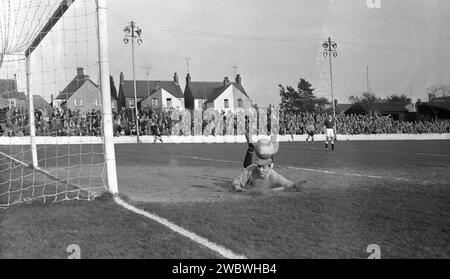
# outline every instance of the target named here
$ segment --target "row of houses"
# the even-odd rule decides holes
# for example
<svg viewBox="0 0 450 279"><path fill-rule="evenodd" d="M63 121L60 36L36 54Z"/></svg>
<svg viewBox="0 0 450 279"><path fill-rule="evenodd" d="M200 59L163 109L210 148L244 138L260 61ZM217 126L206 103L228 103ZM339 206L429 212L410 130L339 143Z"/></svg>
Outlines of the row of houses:
<svg viewBox="0 0 450 279"><path fill-rule="evenodd" d="M184 94L181 88L178 74L174 73L173 79L161 81L151 80L136 80L136 96L138 107L143 108L147 107L199 109L213 108L213 109L226 111L230 110L233 111L237 108L248 108L254 104L242 85L242 80L239 74L236 76L235 81L231 81L226 76L223 81L219 82L201 81L192 81L190 74L187 73ZM127 108L134 108L135 103L134 88L134 80L126 80L122 72L120 75L120 83L118 97L118 105Z"/></svg>
<svg viewBox="0 0 450 279"><path fill-rule="evenodd" d="M232 111L238 108L248 108L255 105L242 85L242 77L238 74L232 82L227 76L221 81L193 81L190 74L187 74L184 92L181 88L178 74L174 73L172 80L136 80L136 96L138 108L154 107L162 108L191 109L203 109L212 108L217 110ZM77 68L76 75L58 95L51 101L51 105L40 96L34 96L34 103L36 108L44 110L54 107L66 107L72 110L90 111L101 109L101 98L98 85L92 81L89 75L85 74L83 68ZM406 105L384 102L377 102L372 109L382 115L390 115L395 121L416 120L418 115L424 115L436 118L450 118L450 97L436 98L423 103L419 98L414 106L410 98ZM0 79L0 107L27 107L28 102L27 97L24 93L17 90L17 83L15 79ZM118 96L112 99L112 107L116 112L120 108L135 108L135 98L134 81L125 79L125 75L121 72ZM336 112L350 114L365 114L364 108L349 104L339 104L335 101Z"/></svg>
<svg viewBox="0 0 450 279"><path fill-rule="evenodd" d="M14 79L0 79L0 108L9 107L21 107L25 108L28 107L28 96L23 92L17 91L17 81ZM33 96L34 106L39 109L44 110L50 109L51 107L50 105L45 99L38 95Z"/></svg>
<svg viewBox="0 0 450 279"><path fill-rule="evenodd" d="M178 74L174 73L173 80L136 80L136 100L139 108L151 107L186 109L212 108L226 111L238 108L248 108L254 104L243 87L240 75L236 76L235 81L231 81L226 76L222 82L198 81L192 81L189 73L186 77L186 84L184 93L180 86ZM101 108L101 98L98 84L92 81L89 75L85 74L83 68L78 68L75 76L67 85L51 102L53 107L64 107L74 110L86 111L97 110ZM9 106L27 106L27 99L25 93L17 91L17 85L15 79L9 80L0 80L0 107ZM112 99L112 107L116 112L119 108L135 108L135 102L134 81L125 79L125 75L121 72L118 96ZM41 96L35 96L35 106L39 104L46 108L51 106Z"/></svg>
<svg viewBox="0 0 450 279"><path fill-rule="evenodd" d="M241 76L237 74L235 82L231 82L226 76L223 82L192 81L189 73L186 77L186 84L184 94L180 84L178 74L175 72L172 80L136 80L136 100L139 108L151 107L180 109L185 108L191 109L204 108L212 108L226 111L235 109L239 107L246 108L254 104L241 84ZM98 86L84 73L83 68L77 68L77 74L74 78L60 93L53 101L53 105L58 107L63 106L72 109L76 109L84 111L89 111L93 109L100 109L101 105L101 100ZM112 103L112 108L116 111L123 108L135 108L135 98L134 81L125 79L124 73L121 73L118 94L117 98L113 98Z"/></svg>

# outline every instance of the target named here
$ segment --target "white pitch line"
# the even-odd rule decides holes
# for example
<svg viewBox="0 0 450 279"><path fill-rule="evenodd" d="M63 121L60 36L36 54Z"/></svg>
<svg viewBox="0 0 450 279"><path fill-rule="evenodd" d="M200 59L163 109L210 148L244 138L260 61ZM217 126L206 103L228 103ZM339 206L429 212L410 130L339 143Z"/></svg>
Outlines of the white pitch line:
<svg viewBox="0 0 450 279"><path fill-rule="evenodd" d="M140 209L128 204L116 196L114 199L117 204L137 214L142 215L167 227L173 231L180 234L205 247L217 253L226 258L231 259L246 259L246 257L242 255L239 255L226 248L208 240L173 223L163 218ZM0 151L0 154L16 162L28 167L29 165L6 154ZM39 171L43 172L48 175L53 176L52 174L44 170L37 168Z"/></svg>
<svg viewBox="0 0 450 279"><path fill-rule="evenodd" d="M246 259L246 257L242 255L239 255L226 248L222 246L212 242L207 239L202 237L179 226L163 218L156 215L140 209L128 204L119 198L115 196L115 202L125 208L135 213L146 217L163 225L167 227L173 231L184 236L197 243L215 252L226 258L231 259Z"/></svg>
<svg viewBox="0 0 450 279"><path fill-rule="evenodd" d="M344 149L346 150L363 152L368 153L388 153L397 154L414 155L431 156L446 157L450 157L450 154L446 154L428 153L408 152L393 151L379 150L373 151L365 149L349 148L348 149ZM323 150L323 148L305 147L303 147L299 146L299 148L295 148L286 146L282 146L279 148L285 149L306 150Z"/></svg>
<svg viewBox="0 0 450 279"><path fill-rule="evenodd" d="M28 168L29 165L11 156L0 151L0 155L2 155L20 164L24 166L27 166Z"/></svg>
<svg viewBox="0 0 450 279"><path fill-rule="evenodd" d="M409 182L418 183L431 183L450 184L450 181L433 181L427 180L409 179L405 178L387 177L373 175L369 175L353 173L347 173L345 172L341 173L334 171L330 171L319 169L303 168L290 166L286 166L280 165L281 167L285 167L290 169L307 171L312 172L317 172L330 174L334 174L350 176L363 177L377 179L384 179ZM233 163L242 163L238 161L220 160L213 159L207 158L196 157L184 156L190 158L197 160L208 161L218 162Z"/></svg>

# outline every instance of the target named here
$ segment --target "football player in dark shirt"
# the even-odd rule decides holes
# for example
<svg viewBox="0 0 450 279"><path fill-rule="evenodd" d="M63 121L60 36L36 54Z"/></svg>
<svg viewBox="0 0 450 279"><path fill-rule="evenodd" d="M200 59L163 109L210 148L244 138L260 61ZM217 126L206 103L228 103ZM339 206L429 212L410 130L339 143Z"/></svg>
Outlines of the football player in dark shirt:
<svg viewBox="0 0 450 279"><path fill-rule="evenodd" d="M324 125L324 132L326 136L325 149L327 152L328 150L328 143L331 143L331 150L334 151L334 143L335 137L334 122L333 117L330 115L327 116L329 117L325 120Z"/></svg>
<svg viewBox="0 0 450 279"><path fill-rule="evenodd" d="M151 125L151 129L154 136L154 142L155 144L158 139L162 144L163 142L163 141L160 130L158 121L152 120Z"/></svg>
<svg viewBox="0 0 450 279"><path fill-rule="evenodd" d="M314 140L315 128L314 123L310 122L306 127L306 131L308 135L307 140L306 138L305 145L306 145L310 137L311 139L312 145L314 145Z"/></svg>

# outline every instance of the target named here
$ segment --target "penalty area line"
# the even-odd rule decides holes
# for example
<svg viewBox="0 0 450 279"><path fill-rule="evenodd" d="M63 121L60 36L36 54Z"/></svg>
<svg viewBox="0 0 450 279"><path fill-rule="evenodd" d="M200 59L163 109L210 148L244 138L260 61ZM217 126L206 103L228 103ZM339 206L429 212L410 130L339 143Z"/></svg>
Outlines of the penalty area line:
<svg viewBox="0 0 450 279"><path fill-rule="evenodd" d="M137 208L125 202L116 196L114 199L116 203L125 208L137 214L141 215L150 219L164 226L177 233L182 235L199 244L215 252L228 259L246 259L245 255L239 255L226 248L211 241L198 235L183 228L163 218L156 215L143 210Z"/></svg>
<svg viewBox="0 0 450 279"><path fill-rule="evenodd" d="M0 150L0 155L4 156L10 159L11 160L15 161L15 162L27 167L29 166L29 165L9 155L1 151Z"/></svg>
<svg viewBox="0 0 450 279"><path fill-rule="evenodd" d="M160 224L165 226L175 232L182 235L199 244L213 251L226 258L231 259L246 259L245 255L239 255L226 248L211 241L198 235L183 228L163 218L156 215L140 209L128 204L116 196L114 199L117 204L135 213L146 217ZM0 155L2 155L24 166L28 167L31 166L11 156L0 151ZM54 176L50 173L46 171L36 167L37 170L42 172L47 175Z"/></svg>

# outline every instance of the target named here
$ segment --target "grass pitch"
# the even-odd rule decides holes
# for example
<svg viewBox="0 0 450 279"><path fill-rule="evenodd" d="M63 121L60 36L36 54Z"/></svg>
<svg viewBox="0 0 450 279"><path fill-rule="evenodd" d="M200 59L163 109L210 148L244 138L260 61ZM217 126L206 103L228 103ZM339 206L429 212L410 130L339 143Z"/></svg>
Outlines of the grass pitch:
<svg viewBox="0 0 450 279"><path fill-rule="evenodd" d="M251 258L368 258L366 247L371 244L380 245L382 258L450 258L450 141L379 141L374 142L338 142L334 152L325 152L322 143L306 146L302 143L281 143L280 150L275 159L275 170L291 180L308 180L302 192L265 194L252 193L238 194L230 192L230 181L241 172L246 144L166 144L116 145L119 191L130 198L130 203L167 219L236 252ZM67 202L43 206L36 204L16 206L0 212L1 242L0 257L66 257L65 246L79 241L84 256L90 258L184 258L209 258L217 255L153 222L138 217L109 202Z"/></svg>

